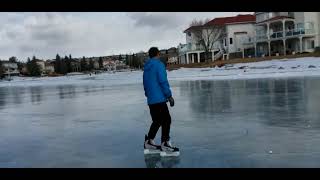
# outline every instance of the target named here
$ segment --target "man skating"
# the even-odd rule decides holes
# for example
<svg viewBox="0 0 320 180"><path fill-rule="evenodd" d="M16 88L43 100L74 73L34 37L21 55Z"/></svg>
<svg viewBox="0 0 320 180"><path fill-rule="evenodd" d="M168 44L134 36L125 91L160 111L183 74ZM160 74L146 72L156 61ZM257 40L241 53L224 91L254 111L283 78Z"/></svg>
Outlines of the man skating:
<svg viewBox="0 0 320 180"><path fill-rule="evenodd" d="M171 107L174 107L174 102L167 77L166 69L164 63L161 62L160 57L160 52L157 47L152 47L149 51L149 58L146 62L144 66L143 81L144 89L151 115L152 119L152 123L150 127L148 135L145 135L144 150L144 154L152 153L156 153L160 152L160 156L179 156L179 150L177 147L173 147L170 142L170 133L171 117L166 103L169 101ZM160 127L162 128L161 145L155 144L154 139Z"/></svg>

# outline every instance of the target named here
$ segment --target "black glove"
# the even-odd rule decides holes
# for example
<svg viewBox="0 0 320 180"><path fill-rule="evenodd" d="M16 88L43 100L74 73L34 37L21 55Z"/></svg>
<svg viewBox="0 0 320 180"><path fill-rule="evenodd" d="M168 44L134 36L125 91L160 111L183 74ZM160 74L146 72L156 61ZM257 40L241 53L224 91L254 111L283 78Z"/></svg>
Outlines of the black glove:
<svg viewBox="0 0 320 180"><path fill-rule="evenodd" d="M171 107L175 106L174 105L174 100L172 96L168 98L168 100L170 104Z"/></svg>

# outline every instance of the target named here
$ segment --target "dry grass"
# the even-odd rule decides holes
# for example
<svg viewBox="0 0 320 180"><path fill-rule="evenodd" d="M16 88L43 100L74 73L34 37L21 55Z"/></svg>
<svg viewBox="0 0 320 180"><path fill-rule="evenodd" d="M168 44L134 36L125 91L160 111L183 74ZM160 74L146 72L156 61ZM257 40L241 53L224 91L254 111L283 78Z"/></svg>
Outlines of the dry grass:
<svg viewBox="0 0 320 180"><path fill-rule="evenodd" d="M320 53L309 53L307 54L301 54L282 56L278 56L255 58L247 58L241 59L243 58L238 59L226 60L221 60L213 62L209 62L205 63L206 62L200 63L186 64L172 65L168 65L168 70L173 70L181 68L202 68L219 66L223 66L226 64L246 63L254 62L258 62L271 60L276 59L290 59L304 57L320 57Z"/></svg>

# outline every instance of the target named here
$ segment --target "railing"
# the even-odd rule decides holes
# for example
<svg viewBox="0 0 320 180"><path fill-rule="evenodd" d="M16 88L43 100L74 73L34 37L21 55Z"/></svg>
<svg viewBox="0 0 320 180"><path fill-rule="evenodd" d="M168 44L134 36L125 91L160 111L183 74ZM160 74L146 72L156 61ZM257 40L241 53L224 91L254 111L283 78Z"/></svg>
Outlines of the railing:
<svg viewBox="0 0 320 180"><path fill-rule="evenodd" d="M269 34L270 39L275 39L284 37L283 36L283 31L277 31L279 32L274 32Z"/></svg>
<svg viewBox="0 0 320 180"><path fill-rule="evenodd" d="M200 51L205 49L203 47L199 45L194 45L196 46L193 46L189 49L192 51Z"/></svg>
<svg viewBox="0 0 320 180"><path fill-rule="evenodd" d="M314 28L304 29L306 28L300 28L298 29L288 30L284 32L285 31L281 31L270 33L269 36L270 39L276 39L286 37L298 36L303 35L307 35L314 34L315 32ZM264 41L268 40L268 38L267 34L265 35L257 35L255 39L252 40L256 42L262 41ZM244 41L243 44L250 43L245 41Z"/></svg>
<svg viewBox="0 0 320 180"><path fill-rule="evenodd" d="M222 58L223 52L221 51L224 51L220 49L218 53L214 55L214 61L220 58L221 56Z"/></svg>
<svg viewBox="0 0 320 180"><path fill-rule="evenodd" d="M21 73L17 70L7 70L3 73L6 75L11 74L17 74Z"/></svg>
<svg viewBox="0 0 320 180"><path fill-rule="evenodd" d="M299 28L301 29L297 29L286 31L286 37L291 36L295 36L309 34L313 34L315 33L314 29L307 29Z"/></svg>

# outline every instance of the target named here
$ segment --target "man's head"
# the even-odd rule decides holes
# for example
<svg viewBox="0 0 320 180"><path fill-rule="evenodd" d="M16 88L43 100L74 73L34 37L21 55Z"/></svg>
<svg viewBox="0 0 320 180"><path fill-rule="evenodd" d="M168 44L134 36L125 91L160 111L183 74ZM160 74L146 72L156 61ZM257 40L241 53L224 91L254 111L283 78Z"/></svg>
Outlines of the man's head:
<svg viewBox="0 0 320 180"><path fill-rule="evenodd" d="M150 58L159 57L160 56L160 52L158 48L156 47L151 47L148 52Z"/></svg>

